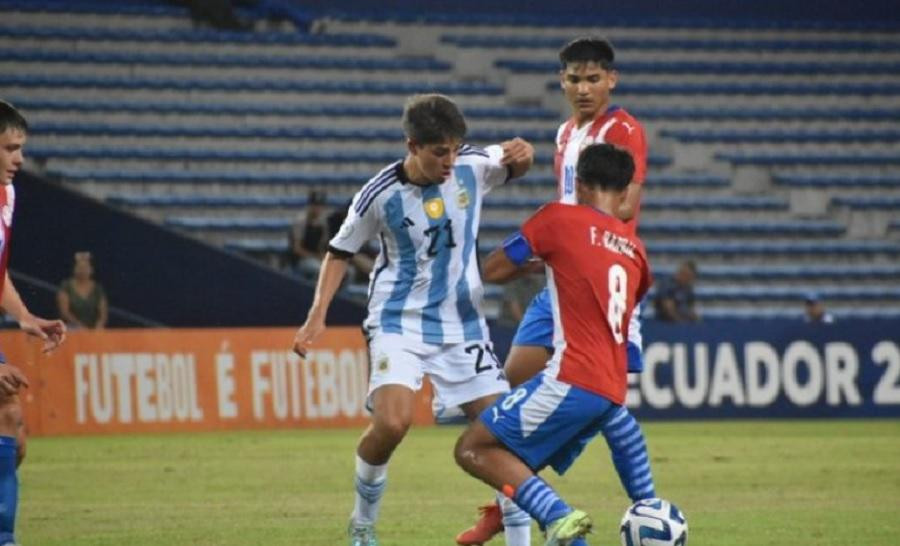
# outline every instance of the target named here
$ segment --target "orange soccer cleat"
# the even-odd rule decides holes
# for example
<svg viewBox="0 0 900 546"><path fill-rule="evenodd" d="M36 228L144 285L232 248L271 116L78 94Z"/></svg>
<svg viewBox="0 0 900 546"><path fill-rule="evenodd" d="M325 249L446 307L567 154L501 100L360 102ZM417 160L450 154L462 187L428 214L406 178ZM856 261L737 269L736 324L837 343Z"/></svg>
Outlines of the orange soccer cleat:
<svg viewBox="0 0 900 546"><path fill-rule="evenodd" d="M496 502L491 504L479 507L480 518L474 526L460 533L456 538L457 544L461 546L481 546L503 531L502 515L500 507Z"/></svg>

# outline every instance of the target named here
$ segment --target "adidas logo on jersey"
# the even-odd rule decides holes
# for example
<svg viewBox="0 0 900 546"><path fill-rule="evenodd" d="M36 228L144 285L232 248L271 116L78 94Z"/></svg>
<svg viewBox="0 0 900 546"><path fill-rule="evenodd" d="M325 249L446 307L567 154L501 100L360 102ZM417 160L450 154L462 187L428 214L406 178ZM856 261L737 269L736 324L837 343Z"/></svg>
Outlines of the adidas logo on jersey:
<svg viewBox="0 0 900 546"><path fill-rule="evenodd" d="M411 227L415 225L413 221L408 217L404 217L403 222L402 220L401 227L403 228L407 228Z"/></svg>

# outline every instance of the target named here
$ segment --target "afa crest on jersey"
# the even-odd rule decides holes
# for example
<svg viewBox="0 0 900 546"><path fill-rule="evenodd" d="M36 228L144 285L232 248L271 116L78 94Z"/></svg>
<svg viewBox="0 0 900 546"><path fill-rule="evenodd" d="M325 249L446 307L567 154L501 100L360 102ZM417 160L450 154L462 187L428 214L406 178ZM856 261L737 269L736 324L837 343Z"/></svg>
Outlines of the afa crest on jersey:
<svg viewBox="0 0 900 546"><path fill-rule="evenodd" d="M432 198L424 203L424 209L428 217L432 219L437 219L442 217L444 213L444 203L442 198Z"/></svg>
<svg viewBox="0 0 900 546"><path fill-rule="evenodd" d="M469 206L470 202L469 192L465 188L462 183L459 183L459 188L457 192L457 203L460 208L465 208Z"/></svg>

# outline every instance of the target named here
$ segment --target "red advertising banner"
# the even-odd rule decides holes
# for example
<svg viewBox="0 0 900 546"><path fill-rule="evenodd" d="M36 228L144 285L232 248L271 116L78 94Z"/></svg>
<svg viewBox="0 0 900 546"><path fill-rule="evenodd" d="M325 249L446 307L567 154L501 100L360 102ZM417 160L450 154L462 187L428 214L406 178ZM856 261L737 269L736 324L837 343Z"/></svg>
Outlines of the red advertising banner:
<svg viewBox="0 0 900 546"><path fill-rule="evenodd" d="M28 376L31 386L20 393L30 435L94 434L265 428L332 427L359 427L369 422L364 400L367 392L368 364L366 345L358 328L329 328L304 360L290 352L294 328L238 329L156 329L71 332L66 343L51 355L41 354L39 343L16 331L0 332L0 345L10 363L18 366ZM417 400L415 424L432 424L431 392L426 383Z"/></svg>

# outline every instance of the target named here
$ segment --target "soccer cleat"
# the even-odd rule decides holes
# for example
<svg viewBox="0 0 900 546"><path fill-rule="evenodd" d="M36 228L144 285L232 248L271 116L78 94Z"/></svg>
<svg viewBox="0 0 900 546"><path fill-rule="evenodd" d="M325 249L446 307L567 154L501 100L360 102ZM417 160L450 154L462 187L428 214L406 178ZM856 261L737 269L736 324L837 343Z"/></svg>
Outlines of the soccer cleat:
<svg viewBox="0 0 900 546"><path fill-rule="evenodd" d="M555 521L547 528L547 540L544 546L563 546L571 544L572 540L578 538L583 537L590 532L593 525L591 518L584 512L580 510L575 510L566 516Z"/></svg>
<svg viewBox="0 0 900 546"><path fill-rule="evenodd" d="M350 539L350 546L378 546L378 543L374 527L370 525L359 525L351 521L348 528L348 532Z"/></svg>
<svg viewBox="0 0 900 546"><path fill-rule="evenodd" d="M456 538L457 544L461 546L480 546L489 541L496 535L504 530L501 510L497 503L491 504L479 507L480 517L474 526L460 533Z"/></svg>

